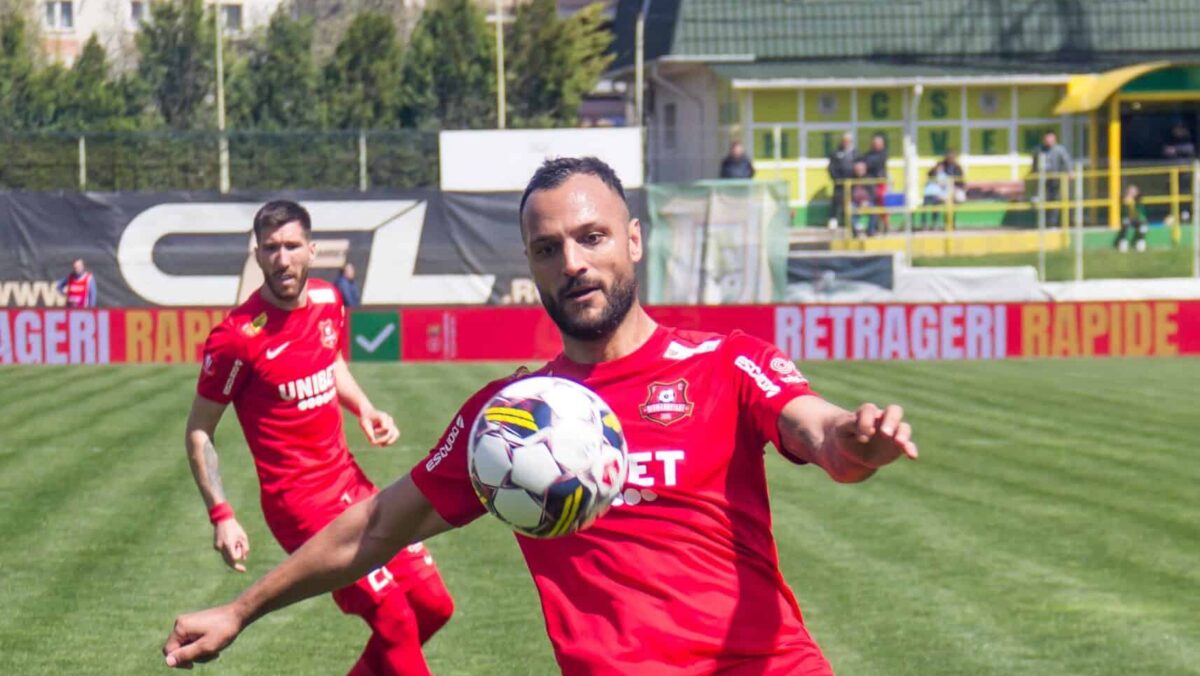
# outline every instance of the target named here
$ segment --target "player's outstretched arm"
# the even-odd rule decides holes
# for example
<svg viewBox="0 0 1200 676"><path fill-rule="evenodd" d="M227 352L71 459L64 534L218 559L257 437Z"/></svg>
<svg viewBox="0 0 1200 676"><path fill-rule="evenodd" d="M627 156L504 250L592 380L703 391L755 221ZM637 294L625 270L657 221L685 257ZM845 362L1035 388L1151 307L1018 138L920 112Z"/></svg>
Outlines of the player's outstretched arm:
<svg viewBox="0 0 1200 676"><path fill-rule="evenodd" d="M790 401L784 408L778 422L781 440L789 453L819 465L836 481L844 483L860 482L870 477L880 468L904 455L915 460L919 455L910 424L904 421L902 408L892 404L882 409L873 404L863 404L853 413L817 397L803 396Z"/></svg>
<svg viewBox="0 0 1200 676"><path fill-rule="evenodd" d="M168 666L186 668L197 662L205 662L215 658L248 625L263 615L301 600L346 586L388 560L402 547L414 542L427 539L450 528L407 475L370 499L353 505L282 563L227 605L178 617L162 650Z"/></svg>
<svg viewBox="0 0 1200 676"><path fill-rule="evenodd" d="M247 534L228 507L219 470L218 458L213 442L215 430L227 406L196 394L186 425L185 445L193 478L210 514L214 515L214 507L225 505L224 512L215 515L213 548L221 554L227 566L239 572L246 572L244 563L249 553L249 543Z"/></svg>
<svg viewBox="0 0 1200 676"><path fill-rule="evenodd" d="M369 441L376 446L389 446L399 438L399 431L393 419L388 413L376 410L354 378L340 353L335 360L335 385L338 393L339 403L350 411L358 418L361 429Z"/></svg>

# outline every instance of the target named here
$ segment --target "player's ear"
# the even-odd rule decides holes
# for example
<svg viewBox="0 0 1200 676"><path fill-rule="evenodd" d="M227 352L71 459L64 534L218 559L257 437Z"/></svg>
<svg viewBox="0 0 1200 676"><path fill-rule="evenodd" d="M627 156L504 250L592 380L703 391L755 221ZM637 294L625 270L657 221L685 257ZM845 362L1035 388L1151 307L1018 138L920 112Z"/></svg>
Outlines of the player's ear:
<svg viewBox="0 0 1200 676"><path fill-rule="evenodd" d="M632 218L627 225L628 233L628 242L630 258L636 263L641 260L643 253L643 244L641 227L639 218Z"/></svg>

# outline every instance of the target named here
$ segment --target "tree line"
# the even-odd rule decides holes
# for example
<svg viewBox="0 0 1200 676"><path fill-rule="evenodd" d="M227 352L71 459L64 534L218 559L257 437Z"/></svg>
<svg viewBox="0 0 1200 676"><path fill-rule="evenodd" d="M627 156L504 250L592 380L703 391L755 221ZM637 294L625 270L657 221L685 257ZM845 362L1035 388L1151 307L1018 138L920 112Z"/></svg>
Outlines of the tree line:
<svg viewBox="0 0 1200 676"><path fill-rule="evenodd" d="M318 25L282 5L264 28L245 36L225 38L223 52L227 129L246 132L489 128L497 124L495 35L481 7L470 0L435 0L426 7L407 41L399 37L390 16L372 11L357 14L328 59L318 63L313 46ZM197 132L216 129L215 19L202 0L161 0L150 4L150 15L135 35L137 67L119 70L95 36L90 37L70 67L42 59L37 32L23 11L0 12L0 128L9 132L63 132L68 133L154 131ZM594 87L611 58L607 51L611 38L599 3L566 18L559 18L554 0L534 0L517 8L515 20L505 26L507 121L516 128L575 125L581 98Z"/></svg>

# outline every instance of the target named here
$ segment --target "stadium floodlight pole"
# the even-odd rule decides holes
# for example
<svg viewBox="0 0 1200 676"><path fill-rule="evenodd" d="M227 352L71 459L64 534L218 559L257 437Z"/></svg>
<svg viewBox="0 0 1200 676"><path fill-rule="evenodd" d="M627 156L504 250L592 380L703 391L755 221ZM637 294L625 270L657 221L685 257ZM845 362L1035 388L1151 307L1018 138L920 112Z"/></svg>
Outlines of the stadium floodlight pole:
<svg viewBox="0 0 1200 676"><path fill-rule="evenodd" d="M644 85L645 81L644 70L644 40L645 18L649 8L650 0L643 0L636 19L635 34L635 118L638 127L642 127L644 123Z"/></svg>
<svg viewBox="0 0 1200 676"><path fill-rule="evenodd" d="M1193 183L1191 216L1192 220L1193 266L1193 276L1200 279L1200 160L1193 161L1192 170Z"/></svg>
<svg viewBox="0 0 1200 676"><path fill-rule="evenodd" d="M1045 269L1046 261L1045 239L1046 217L1046 182L1045 163L1046 157L1045 153L1040 153L1038 157L1038 205L1037 216L1038 238L1038 271L1039 281L1046 282L1046 273Z"/></svg>
<svg viewBox="0 0 1200 676"><path fill-rule="evenodd" d="M497 52L496 65L497 95L497 116L498 129L506 129L506 97L505 74L505 52L503 30L503 19L502 0L495 0L496 45Z"/></svg>
<svg viewBox="0 0 1200 676"><path fill-rule="evenodd" d="M214 0L215 52L216 74L216 88L219 166L219 192L223 194L228 193L230 189L228 142L225 132L225 104L223 74L223 38L221 22L221 9L220 0Z"/></svg>
<svg viewBox="0 0 1200 676"><path fill-rule="evenodd" d="M1083 166L1082 162L1076 162L1074 176L1075 192L1076 244L1075 275L1076 281L1082 281L1084 264L1084 231L1083 227L1084 213L1084 197Z"/></svg>
<svg viewBox="0 0 1200 676"><path fill-rule="evenodd" d="M86 191L87 179L86 152L86 141L85 136L81 134L78 138L78 163L79 173L78 177L79 185L80 192Z"/></svg>

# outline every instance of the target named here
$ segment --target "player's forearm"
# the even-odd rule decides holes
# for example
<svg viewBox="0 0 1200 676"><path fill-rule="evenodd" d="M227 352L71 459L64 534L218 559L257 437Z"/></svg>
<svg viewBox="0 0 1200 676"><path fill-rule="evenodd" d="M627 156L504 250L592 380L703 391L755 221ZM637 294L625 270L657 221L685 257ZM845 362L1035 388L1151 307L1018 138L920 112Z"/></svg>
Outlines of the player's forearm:
<svg viewBox="0 0 1200 676"><path fill-rule="evenodd" d="M844 447L844 443L848 438L839 433L839 429L848 421L853 421L853 414L842 410L839 414L832 415L826 420L818 453L820 457L818 464L838 483L856 483L866 480L878 470L859 463Z"/></svg>
<svg viewBox="0 0 1200 676"><path fill-rule="evenodd" d="M372 525L377 518L377 497L352 506L283 562L238 597L232 604L244 626L273 611L313 596L332 591L350 584L386 562L400 547L393 538L377 536Z"/></svg>
<svg viewBox="0 0 1200 676"><path fill-rule="evenodd" d="M226 498L219 470L218 458L210 434L203 430L188 430L186 444L189 464L194 480L207 508L226 501Z"/></svg>
<svg viewBox="0 0 1200 676"><path fill-rule="evenodd" d="M340 404L356 416L361 416L364 411L371 410L373 406L365 393L357 383L344 360L339 357L335 363L335 385Z"/></svg>
<svg viewBox="0 0 1200 676"><path fill-rule="evenodd" d="M817 397L799 397L786 406L780 418L780 431L781 441L792 455L809 461L825 470L830 477L841 483L855 483L869 478L875 470L856 461L843 445L848 439L843 432L847 424L853 422L854 414Z"/></svg>

